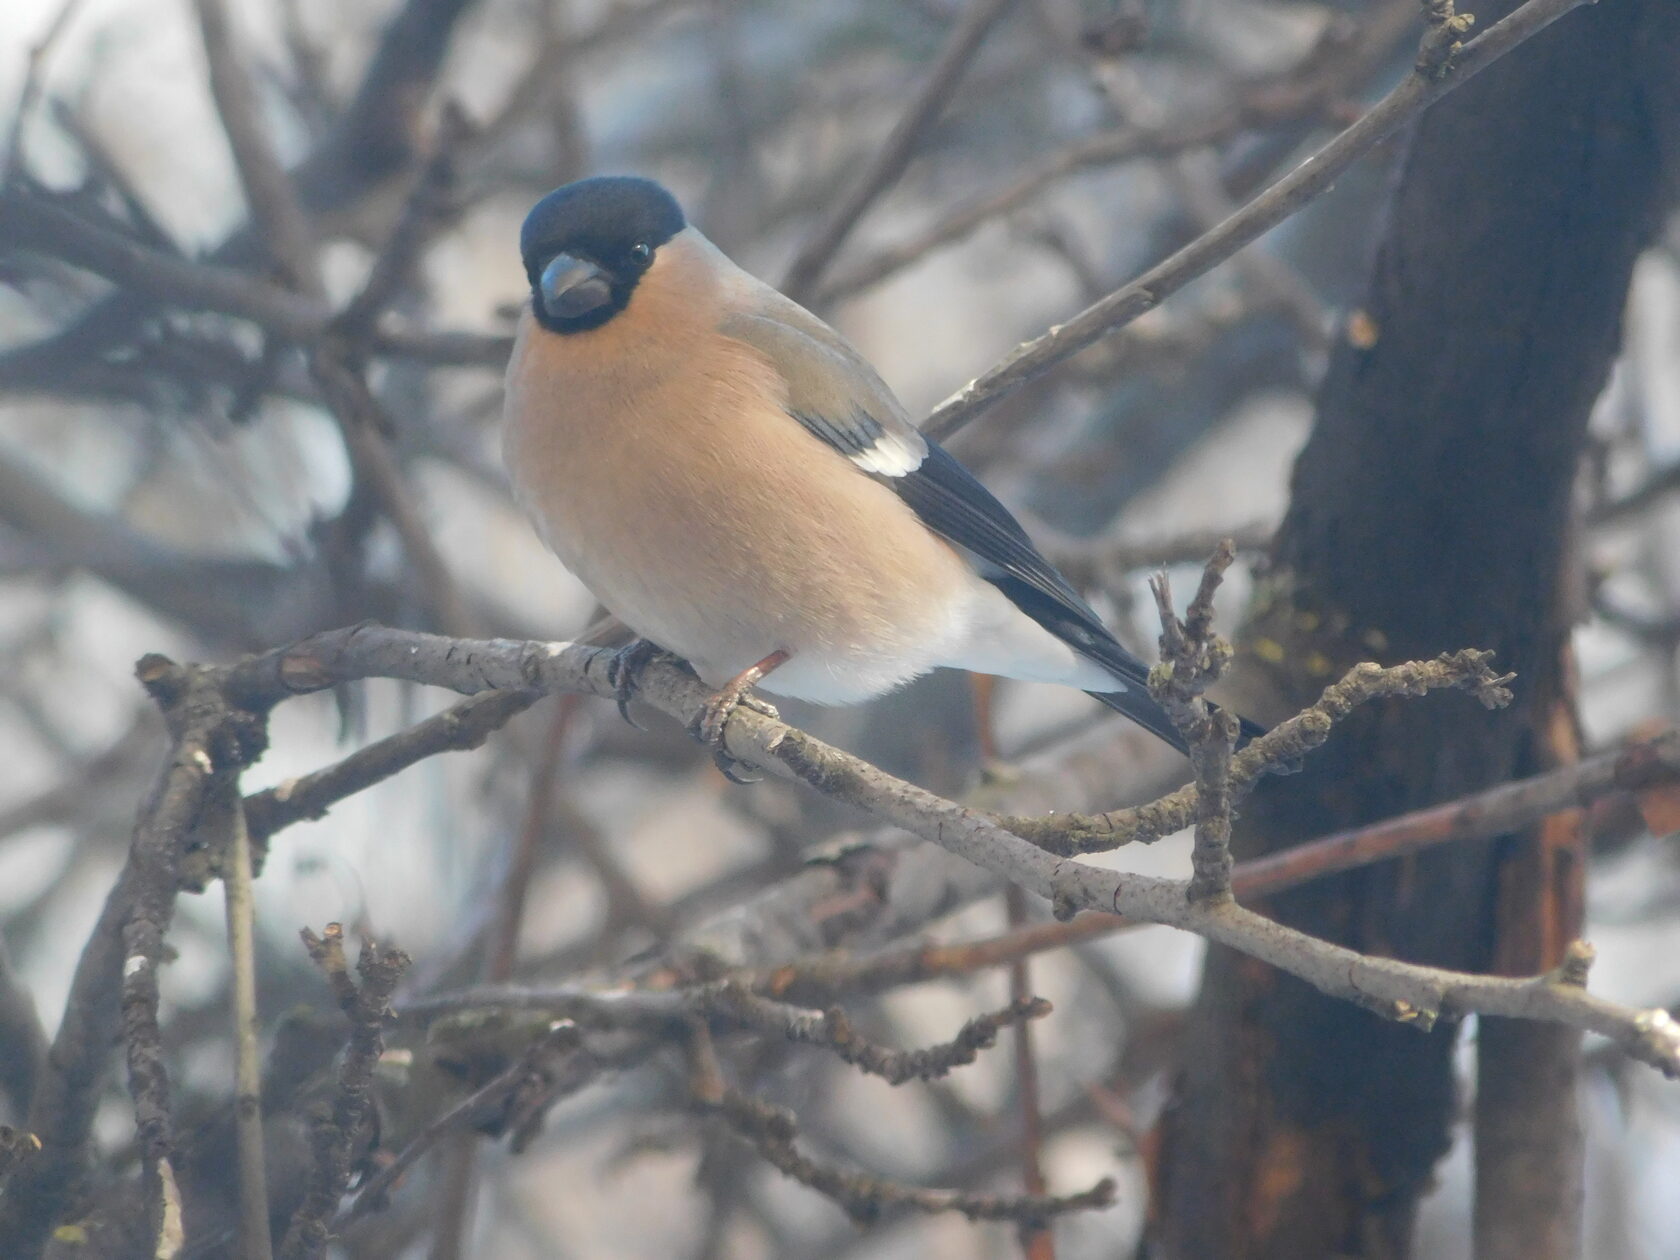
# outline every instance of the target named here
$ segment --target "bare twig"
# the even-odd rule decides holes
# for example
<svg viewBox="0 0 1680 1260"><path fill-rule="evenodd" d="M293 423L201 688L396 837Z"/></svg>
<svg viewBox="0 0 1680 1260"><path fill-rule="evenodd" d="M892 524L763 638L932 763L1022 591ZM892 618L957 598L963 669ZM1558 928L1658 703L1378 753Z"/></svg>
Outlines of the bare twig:
<svg viewBox="0 0 1680 1260"><path fill-rule="evenodd" d="M1140 276L1035 339L1025 342L937 407L921 427L931 436L943 439L1006 394L1144 313L1312 201L1358 158L1440 98L1586 0L1530 0L1481 35L1458 48L1443 72L1414 72L1360 118L1311 157L1221 223Z"/></svg>
<svg viewBox="0 0 1680 1260"><path fill-rule="evenodd" d="M1232 540L1224 539L1207 562L1198 590L1182 622L1173 607L1168 576L1164 570L1150 580L1161 623L1160 648L1163 663L1151 674L1151 694L1161 704L1188 745L1195 778L1198 808L1192 857L1193 875L1187 893L1192 900L1230 900L1231 860L1229 848L1235 799L1231 782L1231 762L1238 729L1236 717L1207 703L1202 697L1206 688L1218 680L1231 657L1231 648L1212 631L1214 597L1224 573L1236 559Z"/></svg>
<svg viewBox="0 0 1680 1260"><path fill-rule="evenodd" d="M1076 587L1114 592L1123 589L1126 579L1136 571L1168 565L1200 563L1225 539L1231 539L1240 556L1249 559L1266 551L1274 528L1256 522L1235 529L1195 530L1154 539L1120 540L1101 538L1088 541L1049 538L1043 550Z"/></svg>
<svg viewBox="0 0 1680 1260"><path fill-rule="evenodd" d="M256 91L242 59L223 0L194 0L208 66L210 87L258 235L290 287L317 299L324 295L309 224L290 177L275 152L263 123Z"/></svg>
<svg viewBox="0 0 1680 1260"><path fill-rule="evenodd" d="M873 1223L885 1210L906 1209L929 1213L957 1212L973 1220L1037 1222L1072 1211L1106 1208L1113 1201L1115 1182L1107 1177L1086 1191L1066 1196L996 1196L910 1186L819 1164L796 1147L797 1127L792 1113L726 1087L715 1102L703 1102L766 1160L787 1175L831 1199L858 1223Z"/></svg>
<svg viewBox="0 0 1680 1260"><path fill-rule="evenodd" d="M241 806L234 807L224 886L227 927L232 965L232 1006L236 1068L234 1118L238 1151L240 1256L246 1260L270 1260L272 1253L265 1161L256 980L252 846Z"/></svg>
<svg viewBox="0 0 1680 1260"><path fill-rule="evenodd" d="M1023 1188L1026 1194L1037 1196L1047 1193L1048 1185L1043 1168L1044 1129L1037 1060L1034 1052L1032 1030L1027 1021L1020 1021L1013 1029L1013 1061L1018 1110L1021 1122L1021 1164ZM1042 1221L1021 1221L1018 1227L1024 1260L1055 1260L1054 1236ZM1029 963L1024 956L1008 966L1008 982L1012 1007L1031 999ZM1012 884L1005 889L1006 915L1010 927L1021 927L1027 920L1026 893Z"/></svg>
<svg viewBox="0 0 1680 1260"><path fill-rule="evenodd" d="M245 799L245 811L253 842L263 846L273 834L299 821L322 818L333 805L440 752L472 750L481 747L490 734L541 698L540 691L492 691L468 698L407 729L363 747L333 765L253 794Z"/></svg>
<svg viewBox="0 0 1680 1260"><path fill-rule="evenodd" d="M1232 262L1247 285L1268 298L1268 305L1287 314L1305 346L1321 353L1329 348L1331 317L1305 280L1286 261L1258 244L1253 249L1237 253ZM1213 154L1206 150L1191 150L1159 160L1157 167L1186 214L1198 231L1210 230L1237 210L1223 183ZM1089 56L1091 73L1098 90L1119 118L1132 125L1159 128L1166 114L1144 89L1134 69L1121 58L1096 54Z"/></svg>
<svg viewBox="0 0 1680 1260"><path fill-rule="evenodd" d="M1014 0L970 0L921 86L867 168L801 246L782 281L781 289L796 301L803 301L868 207L905 171L925 131L939 116L993 26L1008 11Z"/></svg>
<svg viewBox="0 0 1680 1260"><path fill-rule="evenodd" d="M142 1163L142 1183L151 1239L163 1239L180 1221L170 1164L174 1135L169 1076L164 1060L158 1013L158 971L165 959L165 940L181 887L203 888L209 869L189 868L189 847L196 836L225 841L238 800L238 775L266 746L265 707L241 708L230 703L215 672L176 665L161 656L149 656L140 661L136 675L162 708L176 737L175 750L156 794L140 814L124 876L131 894L121 932L120 1018Z"/></svg>
<svg viewBox="0 0 1680 1260"><path fill-rule="evenodd" d="M345 440L355 478L371 490L399 537L415 575L422 598L434 624L449 633L469 635L479 631L480 620L465 601L434 540L385 435L391 426L361 371L339 347L322 346L310 357L312 372Z"/></svg>
<svg viewBox="0 0 1680 1260"><path fill-rule="evenodd" d="M357 964L360 985L350 977L340 925L331 923L320 936L305 928L302 935L311 957L323 973L339 1005L351 1022L351 1038L340 1068L338 1085L330 1116L319 1119L312 1134L313 1161L308 1190L293 1215L278 1253L286 1260L311 1260L324 1254L329 1236L329 1223L334 1219L354 1168L356 1150L372 1111L371 1082L383 1045L383 1024L389 1012L389 1000L410 960L402 951L364 942Z"/></svg>
<svg viewBox="0 0 1680 1260"><path fill-rule="evenodd" d="M37 1257L66 1206L76 1179L81 1173L100 1091L118 1029L119 995L123 963L122 929L134 901L136 880L131 868L126 868L106 900L97 923L84 946L73 977L62 1020L36 1084L26 1124L42 1145L37 1156L15 1171L0 1202L0 1234L20 1260Z"/></svg>
<svg viewBox="0 0 1680 1260"><path fill-rule="evenodd" d="M511 1098L535 1082L542 1088L543 1063L554 1054L574 1047L577 1041L577 1028L568 1021L560 1021L530 1047L520 1059L477 1090L435 1118L390 1161L360 1187L353 1202L339 1216L333 1226L339 1230L368 1213L384 1208L390 1189L407 1170L443 1138L477 1128L507 1112Z"/></svg>
<svg viewBox="0 0 1680 1260"><path fill-rule="evenodd" d="M1401 0L1385 6L1332 50L1314 49L1300 64L1277 76L1235 88L1234 100L1204 117L1166 122L1159 128L1122 127L1081 138L1047 155L1008 181L957 204L921 232L841 270L821 291L819 304L831 303L864 290L908 266L935 249L962 239L984 224L1019 209L1057 181L1085 169L1139 159L1162 158L1218 144L1260 128L1306 119L1325 112L1362 83L1389 53L1394 42L1416 24L1414 0Z"/></svg>
<svg viewBox="0 0 1680 1260"><path fill-rule="evenodd" d="M1474 795L1329 836L1241 864L1241 891L1259 896L1325 874L1420 851L1440 844L1482 839L1525 829L1555 814L1588 805L1614 793L1633 792L1680 782L1680 737L1671 731L1651 740L1606 752L1531 778L1503 784Z"/></svg>
<svg viewBox="0 0 1680 1260"><path fill-rule="evenodd" d="M88 270L137 293L189 309L212 311L248 320L279 338L304 343L318 341L337 316L324 302L233 268L181 259L93 223L39 195L14 192L0 198L0 236L13 248L37 251ZM408 357L434 363L474 364L498 369L506 362L512 339L464 333L421 333L387 320L378 327L368 347L376 354Z"/></svg>
<svg viewBox="0 0 1680 1260"><path fill-rule="evenodd" d="M909 1080L931 1080L945 1076L955 1068L974 1062L980 1051L993 1046L1000 1031L1046 1016L1051 1010L1049 1002L1033 997L1015 999L1005 1008L970 1019L951 1041L916 1051L897 1051L875 1044L858 1034L843 1010L807 1011L756 995L738 983L724 982L697 990L690 999L694 1013L725 1018L745 1028L792 1041L824 1047L848 1064L897 1086Z"/></svg>
<svg viewBox="0 0 1680 1260"><path fill-rule="evenodd" d="M402 212L360 290L345 307L333 325L333 331L348 342L359 343L373 330L379 317L410 280L428 241L458 213L458 152L473 132L465 114L450 102L443 109L430 158L417 174Z"/></svg>
<svg viewBox="0 0 1680 1260"><path fill-rule="evenodd" d="M1501 707L1511 699L1506 687L1512 676L1493 673L1490 653L1469 650L1443 654L1433 660L1383 667L1370 662L1353 667L1340 681L1326 688L1317 703L1272 728L1233 756L1229 776L1231 792L1242 794L1268 769L1296 761L1328 739L1332 728L1358 706L1380 698L1420 694L1439 689L1466 689L1487 707ZM1200 791L1194 783L1147 804L1097 815L1070 814L1045 818L1006 817L998 820L1016 834L1054 854L1101 852L1133 842L1147 843L1195 824L1204 809Z"/></svg>
<svg viewBox="0 0 1680 1260"><path fill-rule="evenodd" d="M40 38L29 50L23 82L15 108L7 141L3 167L0 171L0 189L9 186L23 171L25 157L23 143L24 132L34 112L42 91L47 63L55 46L73 19L83 0L63 0Z"/></svg>
<svg viewBox="0 0 1680 1260"><path fill-rule="evenodd" d="M1532 778L1504 784L1474 795L1310 841L1234 866L1232 889L1242 899L1262 897L1316 879L1447 844L1476 840L1522 830L1554 814L1584 807L1626 791L1633 793L1680 782L1680 735L1670 732L1651 740L1607 752ZM824 954L788 966L733 975L736 982L771 995L796 995L807 1001L848 992L864 992L1004 966L1019 957L1058 950L1140 926L1107 914L1084 913L1067 922L1035 924L967 942L895 946L860 955L846 953Z"/></svg>
<svg viewBox="0 0 1680 1260"><path fill-rule="evenodd" d="M507 980L513 971L538 849L548 832L565 739L578 698L571 696L556 697L551 719L532 768L525 811L518 829L511 836L484 958L483 976L491 984ZM440 1154L440 1184L430 1260L451 1260L465 1252L477 1186L477 1141L472 1135L453 1135Z"/></svg>
<svg viewBox="0 0 1680 1260"><path fill-rule="evenodd" d="M537 851L550 826L554 793L559 780L562 755L576 706L576 697L560 697L553 706L551 719L537 753L531 774L525 813L511 847L500 892L500 908L486 955L485 978L492 983L511 977L517 957L518 940L525 920L526 898L536 862Z"/></svg>

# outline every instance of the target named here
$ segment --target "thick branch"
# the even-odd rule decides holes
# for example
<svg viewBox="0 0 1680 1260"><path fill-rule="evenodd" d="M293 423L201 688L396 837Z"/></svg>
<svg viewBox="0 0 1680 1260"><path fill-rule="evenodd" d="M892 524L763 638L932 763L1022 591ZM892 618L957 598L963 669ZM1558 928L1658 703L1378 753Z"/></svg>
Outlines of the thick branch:
<svg viewBox="0 0 1680 1260"><path fill-rule="evenodd" d="M1428 1025L1441 1016L1474 1012L1553 1020L1601 1033L1667 1073L1680 1073L1680 1031L1651 1012L1637 1012L1552 981L1478 976L1365 956L1282 927L1232 903L1189 903L1185 882L1111 872L1054 856L1008 832L999 821L922 790L762 714L742 708L725 729L728 752L741 761L809 786L910 832L1049 899L1061 916L1089 908L1183 928L1287 970L1330 995L1353 1001L1396 1019ZM233 668L228 683L233 693L273 698L367 676L391 676L471 692L494 687L617 694L609 673L614 654L570 644L463 641L373 627L358 627L330 633ZM638 696L690 726L710 694L695 677L675 664L655 658L643 671ZM1283 744L1297 757L1306 749L1286 742L1307 738L1287 723L1237 756L1233 774L1252 753L1251 769ZM1457 658L1460 680L1490 698L1501 686L1476 653ZM1412 688L1442 663L1398 667ZM1330 715L1291 720L1326 729ZM1354 671L1354 677L1391 675L1372 665Z"/></svg>
<svg viewBox="0 0 1680 1260"><path fill-rule="evenodd" d="M211 311L249 320L280 339L303 343L315 342L329 330L337 314L325 303L234 268L186 260L148 247L131 237L101 227L40 196L12 193L0 198L0 237L11 247L43 253L95 273L129 290L191 310ZM512 339L465 333L415 331L389 318L378 325L368 344L375 353L432 362L500 368L506 362Z"/></svg>

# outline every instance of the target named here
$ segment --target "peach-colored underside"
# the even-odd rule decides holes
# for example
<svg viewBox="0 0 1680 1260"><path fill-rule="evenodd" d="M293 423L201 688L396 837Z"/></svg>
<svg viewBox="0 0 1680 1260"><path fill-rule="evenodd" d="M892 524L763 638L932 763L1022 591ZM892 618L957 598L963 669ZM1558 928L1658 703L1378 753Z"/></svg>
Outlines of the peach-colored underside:
<svg viewBox="0 0 1680 1260"><path fill-rule="evenodd" d="M690 660L714 685L778 649L793 658L764 684L772 692L834 703L866 698L940 663L966 633L975 578L965 562L920 523L891 490L861 474L840 454L809 434L781 409L782 378L756 350L715 331L734 278L710 265L709 250L684 235L663 246L625 311L598 330L569 336L550 334L524 315L508 375L506 456L519 496L562 561L634 630Z"/></svg>

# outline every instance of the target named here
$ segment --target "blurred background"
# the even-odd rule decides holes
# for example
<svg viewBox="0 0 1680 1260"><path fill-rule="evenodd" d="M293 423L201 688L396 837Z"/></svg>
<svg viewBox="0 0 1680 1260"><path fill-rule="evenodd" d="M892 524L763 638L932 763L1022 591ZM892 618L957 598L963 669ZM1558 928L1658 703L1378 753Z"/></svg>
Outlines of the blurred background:
<svg viewBox="0 0 1680 1260"><path fill-rule="evenodd" d="M11 992L28 997L49 1037L168 741L132 670L142 653L218 663L361 619L461 635L569 639L595 620L594 601L543 549L509 498L499 456L500 365L525 289L514 242L526 208L545 191L586 173L641 172L667 183L710 237L754 273L791 291L853 339L918 417L1006 353L1181 245L1314 148L1408 71L1419 34L1414 0L927 1L786 5L750 0L232 0L231 37L305 218L319 286L265 257L207 74L202 7L126 0L10 0L0 31L0 134L9 134L0 236L0 919ZM479 979L501 932L509 880L524 881L515 978L614 984L651 952L726 936L756 966L779 960L746 944L767 891L875 834L834 803L775 782L736 788L667 720L627 727L608 704L546 700L470 753L436 757L276 836L255 889L264 1045L299 1008L333 1009L296 933L334 920L399 944L416 959L398 1001ZM1145 577L1167 563L1184 591L1221 533L1242 549L1220 607L1233 627L1289 499L1290 471L1347 308L1363 291L1401 146L1387 143L1260 244L967 426L951 447L1014 510L1137 649L1154 659ZM475 1168L448 1142L333 1245L345 1257L1003 1257L1021 1253L1012 1226L894 1212L867 1230L692 1115L679 1054L664 1049L600 1071L554 1103L522 1154L485 1142ZM1680 708L1680 231L1671 219L1636 264L1619 358L1590 423L1573 548L1579 709L1589 751L1665 727ZM1057 1008L1035 1027L1049 1185L1066 1193L1115 1176L1116 1205L1057 1223L1063 1258L1142 1254L1154 1119L1167 1097L1202 953L1194 937L1150 928L1037 958L1030 984ZM1003 1192L1019 1187L1018 1080L1005 1047L941 1081L891 1088L811 1050L761 1039L727 1048L738 1081L800 1116L802 1140L825 1159L915 1184ZM164 975L163 1025L188 1168L189 1255L226 1254L236 1185L210 1136L230 1098L229 973L220 890L182 899ZM1583 1087L1589 1256L1675 1258L1680 1098L1654 1074L1588 1043ZM1587 906L1596 990L1631 1005L1680 1002L1680 891L1670 838L1648 808L1594 848ZM1042 807L1102 807L1143 798L1184 778L1182 763L1074 693L1002 683L996 697L1001 758L1031 772L1088 759L1086 800L1049 788ZM947 796L972 791L981 763L968 681L939 675L857 711L782 710L792 722ZM378 682L281 706L246 792L282 784L446 707L454 697ZM1008 997L1003 973L983 970L845 1002L869 1033L896 1046L935 1042ZM929 863L934 888L900 914L824 922L823 944L865 947L920 933L965 940L1003 927L1002 903L983 882ZM895 177L816 266L801 251L864 174L964 27L981 36ZM1415 1255L1470 1256L1469 1164L1460 1140L1421 1207ZM394 1063L378 1147L396 1151L464 1087L406 1079ZM95 1183L114 1197L134 1169L132 1106L115 1078L98 1115ZM326 405L321 366L295 347L326 343L366 390L358 416ZM1180 876L1189 862L1183 837L1096 860ZM304 1157L301 1131L270 1136L275 1182ZM21 1125L28 1085L11 1073L3 1119ZM360 294L371 311L327 327Z"/></svg>

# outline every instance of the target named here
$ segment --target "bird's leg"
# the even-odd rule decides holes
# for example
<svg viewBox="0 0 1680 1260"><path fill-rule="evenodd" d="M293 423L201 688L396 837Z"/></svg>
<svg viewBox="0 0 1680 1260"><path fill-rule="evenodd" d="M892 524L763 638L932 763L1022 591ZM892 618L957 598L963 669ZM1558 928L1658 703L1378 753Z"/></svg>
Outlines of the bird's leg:
<svg viewBox="0 0 1680 1260"><path fill-rule="evenodd" d="M655 657L664 651L658 645L644 638L637 638L616 652L609 664L608 677L615 690L615 699L621 718L629 725L641 729L629 715L628 706L638 688L640 671Z"/></svg>
<svg viewBox="0 0 1680 1260"><path fill-rule="evenodd" d="M747 693L760 681L790 658L790 653L779 649L736 675L706 701L698 718L697 727L699 736L712 750L714 761L720 771L733 782L744 783L754 781L738 775L734 767L740 764L727 753L724 743L724 728L735 708L744 702L771 717L777 716L775 709L764 702L751 699Z"/></svg>
<svg viewBox="0 0 1680 1260"><path fill-rule="evenodd" d="M969 675L973 700L977 742L982 764L988 770L1001 761L996 740L994 700L996 685L995 675L972 673Z"/></svg>

